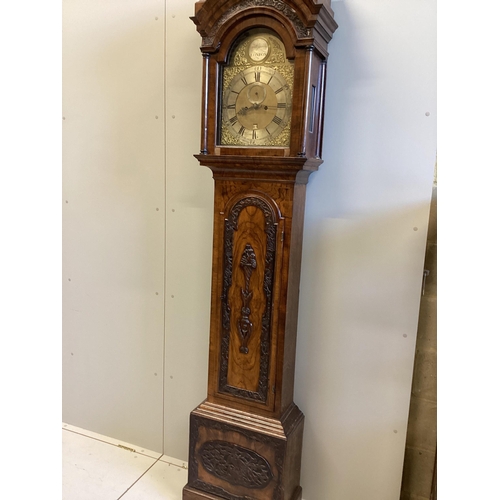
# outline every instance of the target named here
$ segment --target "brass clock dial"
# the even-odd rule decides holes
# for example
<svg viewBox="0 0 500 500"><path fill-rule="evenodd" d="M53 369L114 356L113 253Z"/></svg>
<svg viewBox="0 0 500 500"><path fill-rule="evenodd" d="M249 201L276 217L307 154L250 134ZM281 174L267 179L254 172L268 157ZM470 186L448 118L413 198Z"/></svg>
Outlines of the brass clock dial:
<svg viewBox="0 0 500 500"><path fill-rule="evenodd" d="M239 73L234 77L225 93L223 107L223 121L227 129L238 142L247 145L264 145L269 144L271 140L280 134L288 123L291 111L291 100L290 89L283 76L277 71L267 67L253 66Z"/></svg>
<svg viewBox="0 0 500 500"><path fill-rule="evenodd" d="M224 69L224 73L220 115L220 144L225 145L256 146L288 146L290 133L289 126L292 106L293 64L287 61L281 41L275 36L265 31L254 30L244 40L238 43L229 64Z"/></svg>

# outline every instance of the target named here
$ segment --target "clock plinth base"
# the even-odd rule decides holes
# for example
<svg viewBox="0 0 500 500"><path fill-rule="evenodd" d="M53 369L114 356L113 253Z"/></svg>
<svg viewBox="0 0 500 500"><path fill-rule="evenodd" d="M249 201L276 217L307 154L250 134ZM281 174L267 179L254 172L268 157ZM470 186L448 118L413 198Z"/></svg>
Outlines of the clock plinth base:
<svg viewBox="0 0 500 500"><path fill-rule="evenodd" d="M216 496L188 487L190 486L185 486L183 490L183 500L220 500L221 497ZM299 485L296 490L291 500L302 500L302 489Z"/></svg>
<svg viewBox="0 0 500 500"><path fill-rule="evenodd" d="M189 474L188 482L183 492L183 500L302 500L302 490L299 484L304 416L294 403L280 418L268 418L210 403L204 402L191 413L190 428Z"/></svg>
<svg viewBox="0 0 500 500"><path fill-rule="evenodd" d="M182 500L220 500L226 497L221 497L206 493L192 488L186 485L183 490L183 495ZM302 500L302 489L299 485L294 493L294 496L289 500Z"/></svg>

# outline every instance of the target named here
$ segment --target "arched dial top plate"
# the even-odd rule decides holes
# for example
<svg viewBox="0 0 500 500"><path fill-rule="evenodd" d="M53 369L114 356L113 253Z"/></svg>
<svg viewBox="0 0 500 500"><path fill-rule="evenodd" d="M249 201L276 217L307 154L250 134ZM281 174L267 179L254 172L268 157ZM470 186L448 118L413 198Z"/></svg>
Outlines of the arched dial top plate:
<svg viewBox="0 0 500 500"><path fill-rule="evenodd" d="M223 85L220 115L220 145L256 146L288 146L290 133L289 129L292 106L293 76L293 64L286 59L283 45L277 36L264 29L254 29L236 42L228 64L223 69Z"/></svg>
<svg viewBox="0 0 500 500"><path fill-rule="evenodd" d="M248 56L253 62L258 63L262 63L270 54L270 45L266 38L260 36L256 36L251 41L248 46Z"/></svg>

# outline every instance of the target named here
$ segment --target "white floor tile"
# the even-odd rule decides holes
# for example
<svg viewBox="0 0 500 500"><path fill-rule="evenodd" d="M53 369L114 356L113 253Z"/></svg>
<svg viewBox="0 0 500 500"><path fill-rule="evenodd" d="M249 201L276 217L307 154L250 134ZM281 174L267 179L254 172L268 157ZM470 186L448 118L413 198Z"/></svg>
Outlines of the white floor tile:
<svg viewBox="0 0 500 500"><path fill-rule="evenodd" d="M136 453L148 456L152 458L158 458L163 455L161 453L142 448L132 444L109 437L78 427L69 424L63 423L63 429L96 439L120 447L124 447L129 449L133 449Z"/></svg>
<svg viewBox="0 0 500 500"><path fill-rule="evenodd" d="M187 482L187 470L183 468L160 460L123 496L121 500L182 500L182 490Z"/></svg>
<svg viewBox="0 0 500 500"><path fill-rule="evenodd" d="M63 500L116 500L155 463L156 459L137 453L132 452L123 448L67 430L63 430L63 465L62 469L63 489Z"/></svg>

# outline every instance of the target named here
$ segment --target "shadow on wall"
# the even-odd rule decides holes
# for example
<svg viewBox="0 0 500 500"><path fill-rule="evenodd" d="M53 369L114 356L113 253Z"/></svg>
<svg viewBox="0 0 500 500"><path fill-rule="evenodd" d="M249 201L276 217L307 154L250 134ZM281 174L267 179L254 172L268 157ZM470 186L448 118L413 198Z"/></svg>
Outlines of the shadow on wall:
<svg viewBox="0 0 500 500"><path fill-rule="evenodd" d="M315 498L314 492L329 491L335 498L370 498L375 484L384 493L376 498L395 498L399 490L407 417L422 278L426 225L415 227L415 221L426 221L428 213L428 204L421 204L394 211L354 217L350 219L324 219L308 226L302 270L297 358L296 401L306 415L303 463L304 498ZM321 471L321 464L335 464L333 469Z"/></svg>
<svg viewBox="0 0 500 500"><path fill-rule="evenodd" d="M299 314L295 400L306 416L302 468L302 482L305 499L325 498L326 491L331 499L399 499L414 355L435 152L435 119L426 113L434 101L435 72L433 68L432 41L422 45L422 30L433 30L432 22L424 28L411 20L413 9L395 3L335 2L333 6L339 27L330 46L325 116L324 163L310 179L307 196ZM426 10L433 6L419 7L418 15L432 19Z"/></svg>

